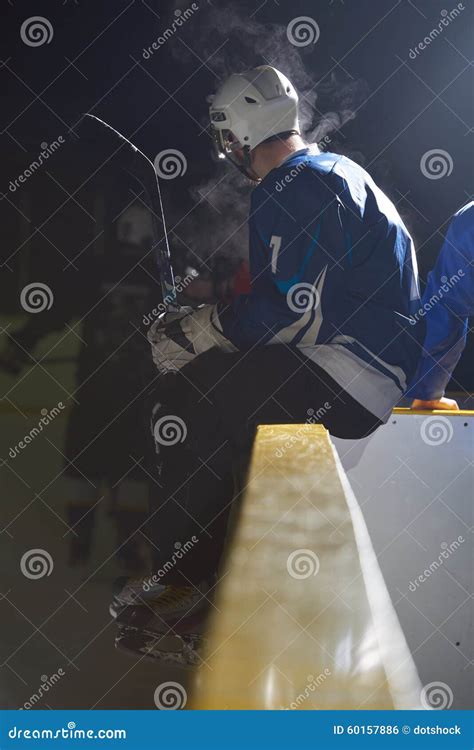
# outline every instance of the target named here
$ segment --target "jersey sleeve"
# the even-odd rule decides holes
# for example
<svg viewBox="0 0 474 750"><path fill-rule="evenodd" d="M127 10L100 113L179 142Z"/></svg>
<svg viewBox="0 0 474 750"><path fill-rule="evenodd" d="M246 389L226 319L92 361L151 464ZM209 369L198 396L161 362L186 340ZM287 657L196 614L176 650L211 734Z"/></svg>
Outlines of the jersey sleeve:
<svg viewBox="0 0 474 750"><path fill-rule="evenodd" d="M426 318L426 331L422 357L417 373L407 393L409 397L424 400L436 400L442 397L465 346L468 325L467 318L474 313L474 274L473 270L474 250L474 234L473 209L466 215L456 216L451 223L435 267L430 273L419 313Z"/></svg>

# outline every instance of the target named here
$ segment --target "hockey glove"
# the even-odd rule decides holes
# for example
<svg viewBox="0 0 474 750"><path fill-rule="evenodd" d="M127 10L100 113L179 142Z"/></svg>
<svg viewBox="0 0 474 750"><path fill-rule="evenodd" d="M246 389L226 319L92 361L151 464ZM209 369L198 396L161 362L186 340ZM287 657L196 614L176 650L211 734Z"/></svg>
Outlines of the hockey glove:
<svg viewBox="0 0 474 750"><path fill-rule="evenodd" d="M237 349L223 334L216 305L204 305L192 312L165 313L153 324L148 334L148 339L151 345L153 361L162 373L179 370L194 359L198 355L213 347L217 347L228 352L233 352Z"/></svg>

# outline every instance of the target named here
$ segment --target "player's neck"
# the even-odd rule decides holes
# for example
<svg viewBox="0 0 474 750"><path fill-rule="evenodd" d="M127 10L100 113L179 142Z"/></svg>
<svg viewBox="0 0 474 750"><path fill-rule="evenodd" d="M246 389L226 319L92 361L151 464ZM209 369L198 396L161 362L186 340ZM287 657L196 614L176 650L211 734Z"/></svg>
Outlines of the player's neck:
<svg viewBox="0 0 474 750"><path fill-rule="evenodd" d="M266 144L257 147L252 166L257 175L262 179L273 169L281 165L291 154L307 147L300 135L293 135L283 140L276 140Z"/></svg>

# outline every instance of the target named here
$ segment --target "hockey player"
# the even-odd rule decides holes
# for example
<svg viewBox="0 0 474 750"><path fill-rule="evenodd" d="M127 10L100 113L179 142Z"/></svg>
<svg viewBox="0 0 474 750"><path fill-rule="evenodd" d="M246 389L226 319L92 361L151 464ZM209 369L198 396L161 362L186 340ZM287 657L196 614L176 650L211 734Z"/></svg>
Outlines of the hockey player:
<svg viewBox="0 0 474 750"><path fill-rule="evenodd" d="M453 217L434 269L430 273L418 314L426 318L426 334L421 362L408 394L415 398L412 404L412 409L431 409L458 410L457 401L445 397L445 390L465 347L468 324L468 317L474 315L474 202L471 201L460 209Z"/></svg>
<svg viewBox="0 0 474 750"><path fill-rule="evenodd" d="M289 80L274 67L264 66L230 77L218 91L210 107L211 128L219 155L230 161L255 183L249 213L249 251L251 290L230 305L204 305L191 313L165 314L148 332L154 362L161 372L175 371L169 388L157 391L151 420L157 455L157 488L163 505L152 517L152 535L156 550L155 573L145 582L131 582L115 594L114 611L145 598L152 600L156 616L167 622L184 617L206 603L222 552L228 512L233 497L232 462L249 452L256 423L314 421L314 413L333 436L355 439L368 435L385 422L415 372L420 353L421 324L411 325L411 316L420 305L414 244L394 205L360 166L338 154L322 153L304 143L299 129L297 92Z"/></svg>

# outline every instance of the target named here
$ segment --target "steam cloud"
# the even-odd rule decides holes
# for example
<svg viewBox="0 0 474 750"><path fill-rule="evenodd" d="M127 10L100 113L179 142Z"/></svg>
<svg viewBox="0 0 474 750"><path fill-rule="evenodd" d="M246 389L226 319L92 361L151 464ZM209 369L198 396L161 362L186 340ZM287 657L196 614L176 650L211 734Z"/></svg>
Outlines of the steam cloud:
<svg viewBox="0 0 474 750"><path fill-rule="evenodd" d="M368 87L364 81L351 79L339 80L333 72L319 80L306 48L298 48L288 41L285 24L258 22L244 2L238 6L229 3L208 5L202 3L192 20L180 28L180 36L185 44L172 45L171 53L181 66L195 66L198 60L185 45L192 49L215 75L214 92L232 72L240 72L258 65L270 64L281 70L293 82L300 96L300 122L305 140L309 143L317 142L340 130L345 123L354 118L356 107L367 97ZM201 203L198 213L205 216L206 232L202 232L202 220L192 216L181 225L179 231L180 236L195 247L196 231L199 237L205 234L207 245L202 248L204 258L217 253L242 258L247 256L247 232L246 219L248 211L249 183L231 166L219 164L213 177L192 188L191 193L193 200ZM336 151L345 153L358 161L363 161L362 154L338 147ZM186 3L182 1L175 3L173 10L185 11ZM200 119L204 128L208 124L207 107Z"/></svg>

